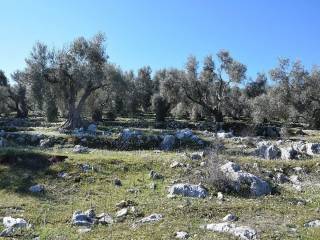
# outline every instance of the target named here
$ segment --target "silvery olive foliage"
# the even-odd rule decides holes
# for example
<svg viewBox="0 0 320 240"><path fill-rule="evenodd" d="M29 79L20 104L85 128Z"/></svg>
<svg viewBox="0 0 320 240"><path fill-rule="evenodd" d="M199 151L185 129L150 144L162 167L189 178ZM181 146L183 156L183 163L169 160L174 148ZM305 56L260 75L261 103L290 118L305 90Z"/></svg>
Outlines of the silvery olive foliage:
<svg viewBox="0 0 320 240"><path fill-rule="evenodd" d="M72 129L82 127L87 119L91 121L114 120L118 117L136 117L140 118L146 114L153 113L157 121L163 121L174 118L181 119L188 119L194 121L212 121L221 122L233 119L257 122L294 122L305 123L315 128L320 128L320 70L317 66L307 70L300 61L291 61L285 58L279 59L279 64L267 73L258 73L254 81L246 76L247 66L234 59L228 51L224 50L219 51L215 56L207 55L200 64L195 56L190 56L187 60L184 68L165 68L153 71L150 66L142 67L136 71L123 71L121 67L109 61L105 46L105 36L99 33L93 37L88 39L82 37L78 38L61 48L50 48L45 44L39 42L35 44L26 60L26 67L11 74L10 81L0 69L0 108L2 116L13 113L18 117L26 118L31 110L46 116L47 121L56 121L60 117L66 119L62 127L66 129Z"/></svg>

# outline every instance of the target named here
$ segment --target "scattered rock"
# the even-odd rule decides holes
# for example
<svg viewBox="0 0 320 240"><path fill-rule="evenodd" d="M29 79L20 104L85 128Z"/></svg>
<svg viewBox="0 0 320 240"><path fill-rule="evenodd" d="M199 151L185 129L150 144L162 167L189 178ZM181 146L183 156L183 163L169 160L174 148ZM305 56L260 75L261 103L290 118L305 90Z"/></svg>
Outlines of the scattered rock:
<svg viewBox="0 0 320 240"><path fill-rule="evenodd" d="M151 182L149 186L151 190L155 190L157 186L156 183L152 182L152 184Z"/></svg>
<svg viewBox="0 0 320 240"><path fill-rule="evenodd" d="M232 214L227 214L222 220L225 222L233 222L238 220L238 217L236 215Z"/></svg>
<svg viewBox="0 0 320 240"><path fill-rule="evenodd" d="M289 147L285 148L281 148L281 158L284 160L289 160L296 159L298 155L298 151L296 150L292 147Z"/></svg>
<svg viewBox="0 0 320 240"><path fill-rule="evenodd" d="M281 184L282 184L289 181L289 179L285 174L281 173L278 172L278 174L277 172L274 178L275 181Z"/></svg>
<svg viewBox="0 0 320 240"><path fill-rule="evenodd" d="M9 237L14 234L17 230L22 229L27 229L31 227L31 225L27 223L27 221L21 218L13 218L10 216L8 217L4 217L3 220L3 224L5 228L0 234L0 237Z"/></svg>
<svg viewBox="0 0 320 240"><path fill-rule="evenodd" d="M188 239L189 238L189 234L188 233L183 231L178 231L180 232L176 232L175 237L178 239Z"/></svg>
<svg viewBox="0 0 320 240"><path fill-rule="evenodd" d="M53 142L49 139L41 139L40 142L40 147L44 148L51 147L53 146Z"/></svg>
<svg viewBox="0 0 320 240"><path fill-rule="evenodd" d="M116 218L120 218L125 217L128 213L128 208L124 208L120 210L116 213L115 217L116 215Z"/></svg>
<svg viewBox="0 0 320 240"><path fill-rule="evenodd" d="M301 167L295 167L292 169L294 173L299 174L303 174L304 173L304 169Z"/></svg>
<svg viewBox="0 0 320 240"><path fill-rule="evenodd" d="M76 153L88 153L89 152L89 148L88 147L80 146L82 145L77 145L73 148L73 152Z"/></svg>
<svg viewBox="0 0 320 240"><path fill-rule="evenodd" d="M164 217L160 214L152 214L148 216L141 219L136 222L138 224L142 224L146 223L157 222L159 221Z"/></svg>
<svg viewBox="0 0 320 240"><path fill-rule="evenodd" d="M206 225L205 224L204 229L215 232L223 233L227 233L244 240L253 240L257 239L257 234L256 230L246 226L236 226L235 224L226 222L222 222L224 223L210 224Z"/></svg>
<svg viewBox="0 0 320 240"><path fill-rule="evenodd" d="M120 179L116 178L115 180L114 178L114 185L119 187L122 186L122 183Z"/></svg>
<svg viewBox="0 0 320 240"><path fill-rule="evenodd" d="M160 174L152 170L151 170L149 174L149 177L154 180L157 180L165 178Z"/></svg>
<svg viewBox="0 0 320 240"><path fill-rule="evenodd" d="M93 170L94 168L88 164L86 163L82 164L80 164L81 171L85 173L86 173Z"/></svg>
<svg viewBox="0 0 320 240"><path fill-rule="evenodd" d="M4 217L3 219L3 223L4 227L9 228L15 227L16 228L26 228L28 225L27 221L21 218L13 218L10 216L8 217Z"/></svg>
<svg viewBox="0 0 320 240"><path fill-rule="evenodd" d="M72 224L78 226L87 226L89 227L94 224L94 219L89 215L93 214L91 212L87 212L83 213L82 211L76 211L73 213L72 220Z"/></svg>
<svg viewBox="0 0 320 240"><path fill-rule="evenodd" d="M198 145L203 145L204 143L198 136L193 134L192 130L191 130L187 128L186 129L178 130L175 135L176 138L181 141L190 141Z"/></svg>
<svg viewBox="0 0 320 240"><path fill-rule="evenodd" d="M276 159L280 157L281 155L281 151L277 146L265 141L264 141L257 143L257 148L255 151L255 155L256 155L262 158L269 160Z"/></svg>
<svg viewBox="0 0 320 240"><path fill-rule="evenodd" d="M60 172L60 174L59 172L57 176L60 178L66 179L69 178L69 174L64 172Z"/></svg>
<svg viewBox="0 0 320 240"><path fill-rule="evenodd" d="M245 186L248 186L250 190L250 195L253 196L259 196L266 195L271 193L271 189L268 183L265 181L254 175L250 173L245 172L240 169L240 166L232 162L229 162L220 167L222 171L226 176L227 178L233 182L232 186L233 188L236 192L240 192Z"/></svg>
<svg viewBox="0 0 320 240"><path fill-rule="evenodd" d="M217 199L221 201L224 201L224 196L222 192L218 192L217 195Z"/></svg>
<svg viewBox="0 0 320 240"><path fill-rule="evenodd" d="M123 200L118 203L116 205L117 208L121 209L131 206L135 204L133 201L127 200Z"/></svg>
<svg viewBox="0 0 320 240"><path fill-rule="evenodd" d="M320 227L320 220L315 220L308 222L303 225L306 227Z"/></svg>
<svg viewBox="0 0 320 240"><path fill-rule="evenodd" d="M44 185L40 184L36 184L38 185L34 185L29 188L29 191L33 193L44 193L45 189Z"/></svg>
<svg viewBox="0 0 320 240"><path fill-rule="evenodd" d="M191 154L191 159L194 160L201 160L203 156L203 152L195 152Z"/></svg>
<svg viewBox="0 0 320 240"><path fill-rule="evenodd" d="M135 194L140 193L140 189L138 188L131 188L127 190L128 193L132 193Z"/></svg>
<svg viewBox="0 0 320 240"><path fill-rule="evenodd" d="M204 198L208 195L208 194L207 190L200 185L187 184L179 183L181 184L176 184L170 187L169 190L169 197L172 197L176 195L180 195L185 197Z"/></svg>
<svg viewBox="0 0 320 240"><path fill-rule="evenodd" d="M176 140L175 136L171 135L165 135L160 145L160 147L162 150L169 151L173 149L175 145Z"/></svg>
<svg viewBox="0 0 320 240"><path fill-rule="evenodd" d="M307 154L311 155L320 154L320 144L318 143L307 143L306 146L306 150Z"/></svg>
<svg viewBox="0 0 320 240"><path fill-rule="evenodd" d="M175 161L171 163L170 166L171 168L175 168L182 167L185 165L177 161Z"/></svg>
<svg viewBox="0 0 320 240"><path fill-rule="evenodd" d="M299 185L301 183L300 180L299 176L297 175L291 175L289 178L290 182L292 182L294 184Z"/></svg>
<svg viewBox="0 0 320 240"><path fill-rule="evenodd" d="M92 229L90 227L82 226L84 227L81 227L76 231L80 234L84 234L90 232Z"/></svg>
<svg viewBox="0 0 320 240"><path fill-rule="evenodd" d="M232 132L228 132L220 131L216 133L216 137L222 139L232 138L234 136Z"/></svg>
<svg viewBox="0 0 320 240"><path fill-rule="evenodd" d="M113 222L113 218L111 217L112 216L106 213L102 213L98 215L97 214L98 223L103 225L112 224Z"/></svg>

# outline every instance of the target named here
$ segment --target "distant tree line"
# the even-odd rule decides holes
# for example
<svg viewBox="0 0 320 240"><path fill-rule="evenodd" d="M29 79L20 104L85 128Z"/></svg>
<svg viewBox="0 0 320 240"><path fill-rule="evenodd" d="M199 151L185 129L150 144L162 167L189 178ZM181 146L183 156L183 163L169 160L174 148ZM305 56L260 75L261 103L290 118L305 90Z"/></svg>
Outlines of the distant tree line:
<svg viewBox="0 0 320 240"><path fill-rule="evenodd" d="M236 119L246 118L255 122L267 122L274 121L306 123L315 128L320 128L320 70L317 66L307 71L300 61L292 62L288 59L280 59L277 67L270 70L268 74L258 73L254 80L246 76L247 67L233 58L228 51L223 50L217 53L216 57L210 55L205 58L201 67L194 55L188 58L184 69L171 68L159 70L153 74L150 67L146 66L139 69L137 75L132 71L124 71L119 67L109 62L105 47L105 39L103 34L98 34L91 39L78 38L62 49L49 49L44 43L36 43L26 61L26 68L12 73L11 78L13 82L9 82L3 71L0 70L0 110L2 116L14 112L18 118L27 118L30 111L42 112L49 122L56 121L59 116L67 119L62 127L66 129L72 129L82 127L84 118L90 118L96 122L106 119L113 120L119 116L138 116L145 113L154 113L157 121L165 121L166 117L196 121L203 120L221 122L231 118Z"/></svg>

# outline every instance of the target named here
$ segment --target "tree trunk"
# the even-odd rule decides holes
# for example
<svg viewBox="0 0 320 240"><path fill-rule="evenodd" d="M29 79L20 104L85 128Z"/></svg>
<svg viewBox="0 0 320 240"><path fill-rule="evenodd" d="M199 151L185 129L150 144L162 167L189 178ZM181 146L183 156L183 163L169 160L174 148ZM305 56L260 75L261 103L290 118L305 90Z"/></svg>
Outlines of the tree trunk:
<svg viewBox="0 0 320 240"><path fill-rule="evenodd" d="M217 110L216 110L214 115L216 123L217 122L223 122L223 115L221 111Z"/></svg>
<svg viewBox="0 0 320 240"><path fill-rule="evenodd" d="M87 99L93 91L87 90L81 98L76 108L75 97L70 98L69 102L68 117L67 121L62 125L62 128L68 130L70 130L83 127L83 123L82 116L81 117L82 110Z"/></svg>
<svg viewBox="0 0 320 240"><path fill-rule="evenodd" d="M69 112L67 121L62 125L62 128L65 129L70 130L83 127L83 122L80 114L75 108L74 110Z"/></svg>

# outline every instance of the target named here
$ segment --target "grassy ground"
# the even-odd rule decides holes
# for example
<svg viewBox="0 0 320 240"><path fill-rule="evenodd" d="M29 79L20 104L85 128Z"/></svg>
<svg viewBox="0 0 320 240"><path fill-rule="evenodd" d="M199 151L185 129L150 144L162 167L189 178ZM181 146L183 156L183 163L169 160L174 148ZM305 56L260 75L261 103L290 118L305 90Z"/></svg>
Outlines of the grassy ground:
<svg viewBox="0 0 320 240"><path fill-rule="evenodd" d="M167 188L175 181L198 183L193 174L197 171L206 171L205 167L200 167L199 162L191 161L184 153L189 150L178 152L130 151L121 151L95 150L88 154L73 154L70 148L56 148L44 150L37 148L27 148L17 147L13 149L7 148L0 150L0 216L22 217L30 222L34 226L30 230L16 233L15 239L32 239L38 235L42 239L113 239L173 239L176 231L186 231L191 235L190 239L234 239L228 235L209 232L201 229L201 225L209 223L218 223L227 213L234 213L240 218L236 224L250 226L258 231L260 239L320 239L320 228L304 228L303 223L320 218L320 194L319 157L300 161L262 160L247 155L240 144L228 141L224 141L226 149L218 156L222 160L230 160L240 163L243 169L256 174L255 164L265 171L274 172L274 168L280 168L289 173L293 167L300 166L304 168L307 173L303 175L303 191L299 192L293 189L290 184L284 184L277 188L277 194L258 198L248 198L227 194L224 202L217 201L216 192L208 185L210 196L204 199L194 199L178 197L173 199L167 197ZM97 213L106 212L114 216L117 211L116 204L122 200L130 200L134 202L139 213L137 217L130 215L123 221L107 226L96 225L91 232L83 234L78 233L78 228L71 225L71 218L74 211L94 208ZM132 227L133 223L143 216L147 216L153 213L161 213L164 219L156 223L143 225L136 228ZM55 154L69 156L66 161L51 165L41 164L43 160ZM28 190L29 186L40 183L45 185L46 190L44 194L31 194ZM181 168L173 169L168 166L175 160L192 165L192 171ZM148 175L151 169L164 175L164 180L152 181ZM310 141L317 141L320 137L319 132L309 132L305 138ZM50 128L39 128L33 130L46 134L57 134L54 127ZM82 171L80 165L84 163L90 164L94 169L86 173ZM114 185L114 178L119 178L123 184L120 188ZM58 178L57 174L63 172L67 172L70 178ZM156 190L149 188L152 182L156 182ZM140 190L134 194L127 191L132 188ZM298 204L299 200L303 200L307 203L303 205ZM152 133L158 130L144 129Z"/></svg>

